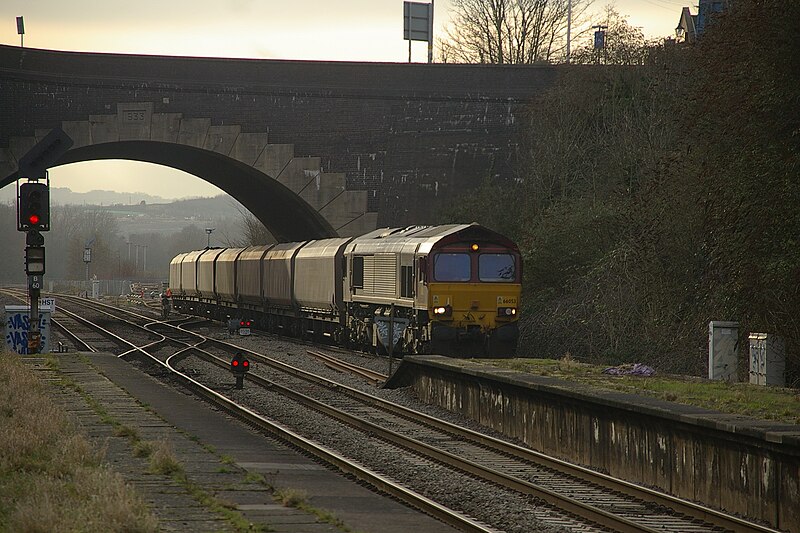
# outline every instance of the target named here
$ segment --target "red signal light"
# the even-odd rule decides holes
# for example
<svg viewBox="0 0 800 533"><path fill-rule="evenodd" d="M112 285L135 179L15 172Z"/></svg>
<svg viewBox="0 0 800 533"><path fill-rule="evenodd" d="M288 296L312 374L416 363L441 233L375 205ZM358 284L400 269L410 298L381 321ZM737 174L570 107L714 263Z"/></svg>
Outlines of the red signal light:
<svg viewBox="0 0 800 533"><path fill-rule="evenodd" d="M32 225L38 225L40 220L39 216L35 214L31 214L29 218L29 223Z"/></svg>
<svg viewBox="0 0 800 533"><path fill-rule="evenodd" d="M246 321L246 326L249 327L251 326L251 321Z"/></svg>
<svg viewBox="0 0 800 533"><path fill-rule="evenodd" d="M243 320L240 321L240 326L243 326L241 327L245 326L245 321Z"/></svg>
<svg viewBox="0 0 800 533"><path fill-rule="evenodd" d="M234 367L238 366L239 362L238 360L234 359L231 363L232 366Z"/></svg>
<svg viewBox="0 0 800 533"><path fill-rule="evenodd" d="M243 364L244 367L248 367L249 366L249 362L248 360L244 360L242 364Z"/></svg>

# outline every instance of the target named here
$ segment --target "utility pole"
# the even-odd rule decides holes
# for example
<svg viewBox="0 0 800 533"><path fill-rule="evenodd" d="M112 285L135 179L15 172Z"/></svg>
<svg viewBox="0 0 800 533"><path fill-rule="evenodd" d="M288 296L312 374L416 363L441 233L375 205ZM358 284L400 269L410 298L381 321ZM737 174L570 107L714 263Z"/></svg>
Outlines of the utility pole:
<svg viewBox="0 0 800 533"><path fill-rule="evenodd" d="M566 63L569 64L571 59L571 31L572 9L572 0L568 0L567 25L566 48Z"/></svg>
<svg viewBox="0 0 800 533"><path fill-rule="evenodd" d="M428 62L429 64L433 62L433 30L434 8L434 0L431 0L430 8L429 27L428 53Z"/></svg>

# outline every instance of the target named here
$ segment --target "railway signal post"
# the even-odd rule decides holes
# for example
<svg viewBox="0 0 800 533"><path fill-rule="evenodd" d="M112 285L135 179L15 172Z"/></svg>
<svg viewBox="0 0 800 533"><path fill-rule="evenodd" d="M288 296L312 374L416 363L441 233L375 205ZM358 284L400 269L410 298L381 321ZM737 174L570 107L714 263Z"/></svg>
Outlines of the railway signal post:
<svg viewBox="0 0 800 533"><path fill-rule="evenodd" d="M25 270L28 280L30 310L28 338L28 354L34 354L39 352L41 344L41 332L39 328L39 312L38 305L45 268L45 253L43 231L49 231L50 225L49 180L46 169L51 166L69 150L73 143L72 139L60 128L55 128L29 151L19 159L18 179L28 179L18 187L18 231L26 231Z"/></svg>
<svg viewBox="0 0 800 533"><path fill-rule="evenodd" d="M250 369L250 361L240 352L237 351L230 363L231 371L236 379L235 389L243 389L243 383L244 377Z"/></svg>

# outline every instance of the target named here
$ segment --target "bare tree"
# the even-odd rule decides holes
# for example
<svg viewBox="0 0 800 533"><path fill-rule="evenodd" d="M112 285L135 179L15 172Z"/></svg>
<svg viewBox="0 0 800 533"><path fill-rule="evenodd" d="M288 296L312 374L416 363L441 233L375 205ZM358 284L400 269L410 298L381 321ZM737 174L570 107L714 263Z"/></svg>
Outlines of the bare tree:
<svg viewBox="0 0 800 533"><path fill-rule="evenodd" d="M239 236L235 237L226 234L228 246L236 247L241 246L249 246L276 243L275 239L263 224L251 213L241 206L236 206L240 216L239 221Z"/></svg>
<svg viewBox="0 0 800 533"><path fill-rule="evenodd" d="M446 32L446 38L441 44L440 58L445 62L511 64L528 64L557 60L563 55L566 45L567 16L569 0L453 0L453 22ZM580 18L592 0L571 0L574 20Z"/></svg>
<svg viewBox="0 0 800 533"><path fill-rule="evenodd" d="M634 65L641 65L645 61L649 44L655 44L646 42L641 28L631 26L627 21L625 16L621 15L612 5L606 5L604 16L596 24L604 26L605 37L603 48L595 49L593 32L587 32L584 36L582 45L572 54L572 62L578 64Z"/></svg>

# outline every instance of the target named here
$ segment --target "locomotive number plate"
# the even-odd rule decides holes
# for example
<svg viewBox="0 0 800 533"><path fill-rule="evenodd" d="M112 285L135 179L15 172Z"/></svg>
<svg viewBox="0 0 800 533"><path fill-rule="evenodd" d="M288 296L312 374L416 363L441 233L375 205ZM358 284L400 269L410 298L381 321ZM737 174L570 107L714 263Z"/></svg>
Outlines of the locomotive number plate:
<svg viewBox="0 0 800 533"><path fill-rule="evenodd" d="M517 305L517 299L516 297L512 297L498 296L497 299L497 305L500 306L508 306L513 305L513 306Z"/></svg>

